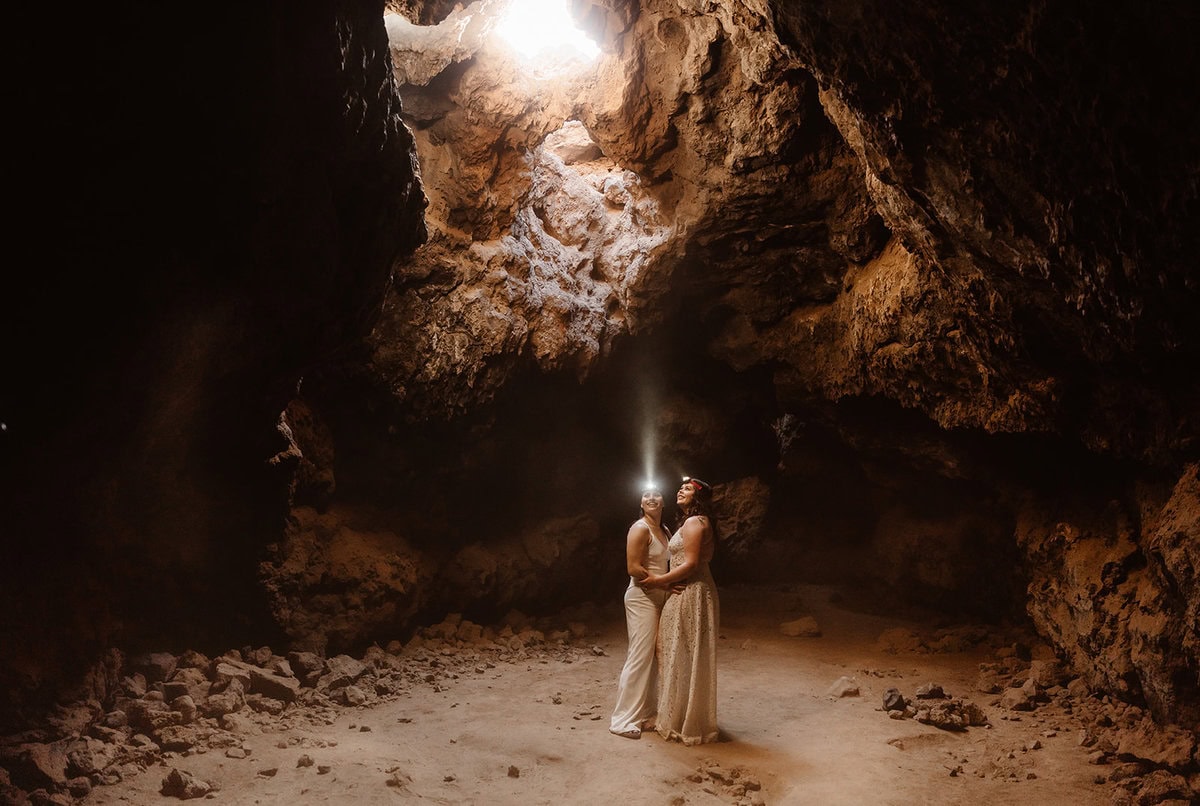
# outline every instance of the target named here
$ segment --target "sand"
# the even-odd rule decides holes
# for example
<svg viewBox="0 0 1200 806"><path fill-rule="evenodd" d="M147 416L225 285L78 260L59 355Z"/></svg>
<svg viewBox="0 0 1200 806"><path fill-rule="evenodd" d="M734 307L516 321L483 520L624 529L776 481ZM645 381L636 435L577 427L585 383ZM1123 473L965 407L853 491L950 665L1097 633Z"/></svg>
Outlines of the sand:
<svg viewBox="0 0 1200 806"><path fill-rule="evenodd" d="M651 732L636 741L611 735L607 728L626 643L620 600L566 651L545 651L511 662L479 662L371 706L329 711L326 724L280 719L243 738L247 758L228 758L225 748L175 755L114 785L96 787L84 804L157 803L175 800L159 794L163 779L173 767L220 787L207 800L239 804L386 804L410 799L446 804L1108 804L1114 784L1095 782L1107 769L1091 764L1079 740L1082 725L1054 702L1022 714L999 709L998 697L973 690L981 662L993 659L994 646L953 653L888 653L876 648L880 634L897 626L928 634L932 625L854 612L831 602L831 588L798 585L788 589L723 588L719 678L720 742L693 747L666 742ZM911 699L919 685L932 682L983 707L991 725L950 732L909 719L891 719L882 709L883 691L894 686ZM821 637L787 637L779 624L802 615L813 615L821 629ZM827 691L841 677L854 678L860 695L835 698ZM460 650L443 649L448 665Z"/></svg>

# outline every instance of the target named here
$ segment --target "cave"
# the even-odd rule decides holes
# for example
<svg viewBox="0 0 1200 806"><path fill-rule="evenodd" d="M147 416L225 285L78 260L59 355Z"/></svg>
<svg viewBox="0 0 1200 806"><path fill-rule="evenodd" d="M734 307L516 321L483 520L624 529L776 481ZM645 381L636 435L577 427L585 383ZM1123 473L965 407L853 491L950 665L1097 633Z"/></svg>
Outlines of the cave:
<svg viewBox="0 0 1200 806"><path fill-rule="evenodd" d="M1186 802L1200 791L1200 281L1200 118L1194 90L1200 11L1176 0L1113 9L1027 0L1013 3L569 0L586 52L562 46L524 55L500 35L515 0L336 2L163 12L103 8L70 43L29 40L14 163L17 253L4 285L5 380L0 389L4 562L0 564L0 787L13 802L72 802L65 778L25 773L31 750L76 740L126 696L136 659L264 646L310 658L359 657L456 619L493 626L514 612L550 619L588 603L620 618L624 536L647 478L671 487L689 473L711 480L722 538L712 565L719 586L751 591L827 585L849 609L1029 631L1087 695L1136 715L1143 742L1172 752L1120 750L1143 765L1126 803Z"/></svg>

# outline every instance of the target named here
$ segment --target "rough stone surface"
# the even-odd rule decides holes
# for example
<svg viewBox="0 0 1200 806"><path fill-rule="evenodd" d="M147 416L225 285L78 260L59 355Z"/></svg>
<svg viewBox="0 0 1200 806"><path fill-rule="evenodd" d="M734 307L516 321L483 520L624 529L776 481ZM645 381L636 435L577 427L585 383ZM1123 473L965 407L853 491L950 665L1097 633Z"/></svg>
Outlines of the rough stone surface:
<svg viewBox="0 0 1200 806"><path fill-rule="evenodd" d="M718 576L848 582L875 608L931 607L993 620L1028 618L1081 686L1189 730L1200 726L1196 492L1200 346L1195 96L1197 14L1182 0L1100 11L1034 0L984 6L951 2L575 2L602 54L584 70L522 64L491 47L488 31L503 3L390 2L342 2L281 15L253 8L154 23L174 36L151 35L142 9L108 9L69 60L45 60L22 120L15 232L56 234L16 247L0 328L13 354L0 402L0 505L10 546L0 573L0 721L17 726L58 696L104 704L57 713L62 728L121 711L104 729L184 742L183 687L202 717L236 721L285 701L254 690L252 675L174 681L164 665L119 674L110 647L266 645L333 653L420 628L450 612L542 611L605 596L624 576L618 543L636 512L635 472L696 473L718 484L730 528ZM1035 710L1055 695L1037 668L997 684ZM892 651L939 651L964 637L890 636ZM296 699L319 696L320 668L296 669ZM541 639L524 627L504 639L525 647ZM393 683L354 687L368 701Z"/></svg>

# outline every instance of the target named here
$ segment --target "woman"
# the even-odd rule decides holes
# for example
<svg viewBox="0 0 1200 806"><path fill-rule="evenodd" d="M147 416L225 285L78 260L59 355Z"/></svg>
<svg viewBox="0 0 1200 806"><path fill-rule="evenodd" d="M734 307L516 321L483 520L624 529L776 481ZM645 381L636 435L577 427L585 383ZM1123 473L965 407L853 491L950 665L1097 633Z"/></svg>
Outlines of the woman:
<svg viewBox="0 0 1200 806"><path fill-rule="evenodd" d="M668 594L664 589L647 590L641 582L648 577L667 572L669 534L662 524L664 497L658 489L652 487L642 491L641 516L628 530L626 545L626 560L630 581L624 596L629 644L626 660L619 679L618 698L610 723L610 732L628 738L640 738L642 728L655 716L657 699L657 661L655 652L661 611Z"/></svg>
<svg viewBox="0 0 1200 806"><path fill-rule="evenodd" d="M686 477L676 496L684 522L669 541L670 569L668 573L651 575L642 581L643 587L663 588L683 583L682 592L670 595L662 611L659 630L661 644L659 702L657 730L664 738L690 745L716 741L719 737L716 714L717 692L716 663L719 617L719 599L709 566L715 548L717 527L710 510L712 490L710 485L698 479Z"/></svg>

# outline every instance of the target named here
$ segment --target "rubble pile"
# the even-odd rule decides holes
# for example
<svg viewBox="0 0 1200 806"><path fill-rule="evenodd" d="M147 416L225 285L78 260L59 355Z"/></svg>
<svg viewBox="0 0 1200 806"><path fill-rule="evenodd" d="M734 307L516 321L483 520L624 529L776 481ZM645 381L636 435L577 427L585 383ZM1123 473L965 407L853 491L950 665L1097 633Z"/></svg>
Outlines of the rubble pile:
<svg viewBox="0 0 1200 806"><path fill-rule="evenodd" d="M1180 726L1156 724L1147 710L1109 696L1094 694L1080 677L1073 676L1057 659L1032 659L1018 647L1001 648L994 660L981 664L976 689L995 696L988 704L1004 712L1000 719L1019 720L1026 716L1046 725L1041 736L1051 738L1073 730L1080 748L1087 753L1089 762L1103 769L1095 775L1096 783L1115 783L1113 804L1195 803L1200 794L1200 746L1195 735ZM1041 749L1038 741L1020 751L1025 752Z"/></svg>
<svg viewBox="0 0 1200 806"><path fill-rule="evenodd" d="M343 654L328 657L293 650L281 656L267 646L231 650L212 658L196 651L151 653L127 658L115 650L109 653L108 671L115 679L110 697L61 704L36 728L0 738L0 804L69 804L88 795L94 787L110 785L165 765L168 769L160 792L186 800L220 790L220 782L202 781L170 764L174 759L215 751L237 759L248 755L245 738L268 732L287 731L304 724L333 724L341 711L401 697L418 686L446 691L459 677L482 674L502 663L551 658L569 662L582 655L603 654L603 650L582 643L590 628L581 620L562 625L511 611L499 626L482 626L453 613L437 624L420 629L408 642L392 641L385 647L371 646L358 658Z"/></svg>

